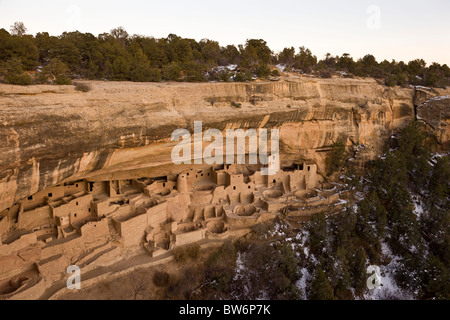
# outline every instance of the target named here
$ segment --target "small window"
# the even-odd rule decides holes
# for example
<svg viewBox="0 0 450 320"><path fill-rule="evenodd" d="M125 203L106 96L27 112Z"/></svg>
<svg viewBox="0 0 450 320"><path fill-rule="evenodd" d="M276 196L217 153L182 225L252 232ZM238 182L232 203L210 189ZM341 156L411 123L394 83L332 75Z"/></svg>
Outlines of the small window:
<svg viewBox="0 0 450 320"><path fill-rule="evenodd" d="M176 186L173 186L174 191L176 188Z"/></svg>
<svg viewBox="0 0 450 320"><path fill-rule="evenodd" d="M209 176L210 176L210 173L206 174Z"/></svg>
<svg viewBox="0 0 450 320"><path fill-rule="evenodd" d="M304 165L302 164L299 165L299 170L303 171L304 169Z"/></svg>
<svg viewBox="0 0 450 320"><path fill-rule="evenodd" d="M88 212L91 212L91 209L89 207Z"/></svg>
<svg viewBox="0 0 450 320"><path fill-rule="evenodd" d="M29 196L28 199L28 200L32 200L33 198L33 196Z"/></svg>
<svg viewBox="0 0 450 320"><path fill-rule="evenodd" d="M310 171L310 166L308 166L308 171Z"/></svg>
<svg viewBox="0 0 450 320"><path fill-rule="evenodd" d="M187 176L189 176L189 173L187 173Z"/></svg>
<svg viewBox="0 0 450 320"><path fill-rule="evenodd" d="M248 189L251 189L251 186L248 186Z"/></svg>
<svg viewBox="0 0 450 320"><path fill-rule="evenodd" d="M77 214L75 212L74 217L77 217Z"/></svg>
<svg viewBox="0 0 450 320"><path fill-rule="evenodd" d="M273 183L276 183L276 179L273 179Z"/></svg>
<svg viewBox="0 0 450 320"><path fill-rule="evenodd" d="M236 190L236 186L233 186L233 190Z"/></svg>
<svg viewBox="0 0 450 320"><path fill-rule="evenodd" d="M78 187L78 184L76 184L76 187Z"/></svg>
<svg viewBox="0 0 450 320"><path fill-rule="evenodd" d="M163 187L167 186L165 185L167 184L163 183Z"/></svg>
<svg viewBox="0 0 450 320"><path fill-rule="evenodd" d="M48 193L48 197L52 197L54 195L52 193Z"/></svg>
<svg viewBox="0 0 450 320"><path fill-rule="evenodd" d="M80 205L78 204L80 203L76 202L76 206Z"/></svg>

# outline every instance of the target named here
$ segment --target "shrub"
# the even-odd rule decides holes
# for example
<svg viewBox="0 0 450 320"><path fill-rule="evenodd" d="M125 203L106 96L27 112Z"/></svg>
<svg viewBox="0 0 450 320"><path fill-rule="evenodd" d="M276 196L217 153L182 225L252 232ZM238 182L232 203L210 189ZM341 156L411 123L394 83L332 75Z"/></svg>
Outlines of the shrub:
<svg viewBox="0 0 450 320"><path fill-rule="evenodd" d="M65 75L59 75L58 77L57 75L54 81L54 84L61 85L71 85L72 83L70 79Z"/></svg>
<svg viewBox="0 0 450 320"><path fill-rule="evenodd" d="M68 78L69 70L67 66L67 65L60 60L56 58L51 60L49 64L45 66L42 70L42 79L54 78L53 79L53 83L60 85L70 85L72 81Z"/></svg>
<svg viewBox="0 0 450 320"><path fill-rule="evenodd" d="M48 78L48 74L47 76L44 72L40 71L35 76L35 82L38 84L47 84L49 83Z"/></svg>
<svg viewBox="0 0 450 320"><path fill-rule="evenodd" d="M408 78L406 74L405 73L401 73L396 76L396 84L400 86L406 86L408 82Z"/></svg>
<svg viewBox="0 0 450 320"><path fill-rule="evenodd" d="M198 244L193 244L187 247L187 256L192 259L197 259L199 257L200 253L200 245Z"/></svg>
<svg viewBox="0 0 450 320"><path fill-rule="evenodd" d="M320 73L320 77L323 78L332 78L332 75L330 71L326 70L325 71L321 71Z"/></svg>
<svg viewBox="0 0 450 320"><path fill-rule="evenodd" d="M30 85L33 83L33 79L28 74L23 71L22 64L20 60L16 58L8 60L4 65L2 69L2 73L6 82L10 84L21 85Z"/></svg>
<svg viewBox="0 0 450 320"><path fill-rule="evenodd" d="M261 64L263 65L258 65L256 68L255 73L259 79L260 78L265 79L269 77L271 73L270 67L267 65Z"/></svg>
<svg viewBox="0 0 450 320"><path fill-rule="evenodd" d="M231 75L231 73L226 69L221 71L217 74L218 80L225 82L226 82L230 81Z"/></svg>
<svg viewBox="0 0 450 320"><path fill-rule="evenodd" d="M255 225L251 228L251 229L254 234L259 237L260 237L266 234L269 230L269 226L265 223L259 223Z"/></svg>
<svg viewBox="0 0 450 320"><path fill-rule="evenodd" d="M194 244L185 246L182 247L178 247L173 250L173 253L175 261L179 263L186 261L189 258L193 259L197 259L199 257L200 251L200 245L198 244Z"/></svg>
<svg viewBox="0 0 450 320"><path fill-rule="evenodd" d="M162 73L162 75L164 80L173 81L179 81L181 76L181 72L182 70L180 66L176 63L172 62L174 63L168 64L163 66Z"/></svg>
<svg viewBox="0 0 450 320"><path fill-rule="evenodd" d="M222 264L228 265L233 261L235 261L237 252L236 248L231 241L226 241L219 250L218 250L210 255L206 263L206 266L210 267L224 265Z"/></svg>
<svg viewBox="0 0 450 320"><path fill-rule="evenodd" d="M388 76L385 81L385 85L390 87L394 87L395 86L397 82L396 81L396 76L391 74L391 75Z"/></svg>
<svg viewBox="0 0 450 320"><path fill-rule="evenodd" d="M19 74L8 74L5 76L5 80L10 84L21 85L31 85L33 82L33 78L32 80L31 76L24 72L23 72Z"/></svg>
<svg viewBox="0 0 450 320"><path fill-rule="evenodd" d="M136 69L132 71L130 76L130 80L134 82L160 82L162 79L160 70L157 68L151 68L148 66L143 66L141 67Z"/></svg>
<svg viewBox="0 0 450 320"><path fill-rule="evenodd" d="M170 278L168 273L163 271L156 271L153 276L153 282L155 286L160 287L166 287L169 283L169 278Z"/></svg>
<svg viewBox="0 0 450 320"><path fill-rule="evenodd" d="M241 82L252 81L252 74L249 70L245 69L241 69L240 71L235 74L234 81L237 82Z"/></svg>
<svg viewBox="0 0 450 320"><path fill-rule="evenodd" d="M238 108L241 108L242 106L242 104L241 103L231 102L231 106Z"/></svg>
<svg viewBox="0 0 450 320"><path fill-rule="evenodd" d="M87 92L91 90L91 86L90 85L85 83L81 83L77 82L78 83L74 83L75 87L75 89L76 91Z"/></svg>
<svg viewBox="0 0 450 320"><path fill-rule="evenodd" d="M131 68L129 61L125 58L121 56L120 56L116 58L115 58L112 64L112 69L111 67L112 75L112 79L117 81L128 80Z"/></svg>
<svg viewBox="0 0 450 320"><path fill-rule="evenodd" d="M178 247L173 250L174 260L178 263L183 262L187 260L187 251L185 247Z"/></svg>
<svg viewBox="0 0 450 320"><path fill-rule="evenodd" d="M206 71L205 66L200 63L192 61L193 62L188 62L183 65L183 70L185 75L185 79L186 81L195 82L202 82L207 80L206 77Z"/></svg>
<svg viewBox="0 0 450 320"><path fill-rule="evenodd" d="M276 77L280 76L280 73L278 69L274 69L271 73L272 76Z"/></svg>

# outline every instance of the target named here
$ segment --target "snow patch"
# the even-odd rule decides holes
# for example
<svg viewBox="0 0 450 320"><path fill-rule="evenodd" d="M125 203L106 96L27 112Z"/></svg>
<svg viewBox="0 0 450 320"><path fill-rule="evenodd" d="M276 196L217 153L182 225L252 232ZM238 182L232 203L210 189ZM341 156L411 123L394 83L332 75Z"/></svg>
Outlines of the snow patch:
<svg viewBox="0 0 450 320"><path fill-rule="evenodd" d="M307 298L306 293L307 289L307 285L310 281L312 277L309 272L307 268L304 268L300 270L302 275L301 277L296 283L296 287L301 290L302 298L302 300L306 300Z"/></svg>
<svg viewBox="0 0 450 320"><path fill-rule="evenodd" d="M410 293L402 289L397 285L394 277L395 271L399 265L400 258L392 254L392 252L387 244L383 242L382 245L382 254L387 257L391 259L390 263L385 266L380 266L381 278L381 282L382 286L378 289L368 290L364 295L364 300L413 300L413 295Z"/></svg>
<svg viewBox="0 0 450 320"><path fill-rule="evenodd" d="M277 68L281 71L284 72L286 68L286 65L284 64L277 64L276 67Z"/></svg>

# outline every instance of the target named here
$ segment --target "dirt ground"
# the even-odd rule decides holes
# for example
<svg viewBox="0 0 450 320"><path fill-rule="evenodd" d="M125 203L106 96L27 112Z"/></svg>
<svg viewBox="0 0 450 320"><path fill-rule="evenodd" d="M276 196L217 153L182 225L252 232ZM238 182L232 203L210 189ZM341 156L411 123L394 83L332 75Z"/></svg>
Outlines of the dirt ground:
<svg viewBox="0 0 450 320"><path fill-rule="evenodd" d="M173 261L145 269L135 271L118 278L104 281L89 287L80 289L64 295L59 298L61 300L159 300L163 299L163 295L166 287L171 283L178 279L184 269L194 267L203 263L207 260L211 253L217 250L217 248L202 249L199 257L196 260L190 259L181 263ZM157 273L161 274L168 273L168 278L167 284L159 285L155 279ZM197 284L192 282L192 291L196 288Z"/></svg>

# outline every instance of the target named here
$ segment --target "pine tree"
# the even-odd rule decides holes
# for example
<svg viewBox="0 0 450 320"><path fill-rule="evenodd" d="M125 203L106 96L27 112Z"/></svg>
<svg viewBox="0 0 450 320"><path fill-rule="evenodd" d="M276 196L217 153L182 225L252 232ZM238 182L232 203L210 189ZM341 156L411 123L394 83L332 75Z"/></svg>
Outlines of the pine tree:
<svg viewBox="0 0 450 320"><path fill-rule="evenodd" d="M157 82L161 81L161 74L159 70L155 68L151 68L149 59L143 52L139 46L134 54L131 66L130 79L131 81L140 82Z"/></svg>
<svg viewBox="0 0 450 320"><path fill-rule="evenodd" d="M41 78L45 80L40 82L46 82L48 78L54 83L60 85L68 85L72 83L68 76L69 72L67 65L60 60L54 57L42 70Z"/></svg>
<svg viewBox="0 0 450 320"><path fill-rule="evenodd" d="M366 257L364 254L362 249L358 249L352 257L349 262L350 268L350 278L352 282L352 285L355 290L355 295L360 296L366 288L366 282L367 278L366 274L367 266Z"/></svg>
<svg viewBox="0 0 450 320"><path fill-rule="evenodd" d="M433 255L429 255L426 264L425 269L423 273L423 296L428 299L433 298L443 300L450 300L450 275L449 270L445 266L438 258Z"/></svg>
<svg viewBox="0 0 450 320"><path fill-rule="evenodd" d="M323 270L319 267L318 267L311 285L310 299L313 300L334 300L335 298L333 290Z"/></svg>
<svg viewBox="0 0 450 320"><path fill-rule="evenodd" d="M0 73L4 75L5 81L10 84L23 85L29 85L33 83L31 76L24 72L22 66L22 62L17 58L10 58L1 68Z"/></svg>
<svg viewBox="0 0 450 320"><path fill-rule="evenodd" d="M112 65L112 78L115 80L129 80L130 71L131 67L129 61L123 57L119 55L114 61Z"/></svg>
<svg viewBox="0 0 450 320"><path fill-rule="evenodd" d="M182 70L178 63L172 62L172 63L165 65L162 70L163 79L169 81L179 81L181 77L181 74Z"/></svg>
<svg viewBox="0 0 450 320"><path fill-rule="evenodd" d="M312 217L311 222L309 226L310 238L310 248L312 253L320 255L326 247L327 243L327 224L325 215L322 211L321 213L316 214Z"/></svg>

